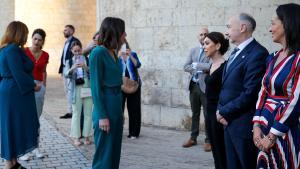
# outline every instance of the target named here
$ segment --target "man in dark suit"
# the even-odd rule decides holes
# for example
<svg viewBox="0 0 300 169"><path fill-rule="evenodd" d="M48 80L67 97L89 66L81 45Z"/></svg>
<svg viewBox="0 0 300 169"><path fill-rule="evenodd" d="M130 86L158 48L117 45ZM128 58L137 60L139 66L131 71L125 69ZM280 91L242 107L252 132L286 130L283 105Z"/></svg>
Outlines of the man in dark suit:
<svg viewBox="0 0 300 169"><path fill-rule="evenodd" d="M224 132L227 161L227 169L252 169L256 168L256 164L257 150L252 141L252 126L251 121L253 117L258 94L261 84L262 78L266 69L265 64L265 60L268 55L268 51L253 38L252 34L256 27L256 23L252 16L244 13L239 14L239 15L231 17L227 25L228 30L226 34L231 41L236 46L230 55L224 69L222 84L222 90L221 90L217 113L217 120L224 125Z"/></svg>
<svg viewBox="0 0 300 169"><path fill-rule="evenodd" d="M64 37L67 39L64 46L61 58L61 61L59 69L59 75L60 73L62 77L64 82L64 89L67 97L68 103L68 112L64 115L59 117L64 119L69 118L73 117L72 116L72 96L70 91L68 87L69 83L69 79L64 76L65 64L66 64L68 59L72 58L73 55L70 49L72 42L76 41L80 41L75 37L72 35L75 33L75 29L73 25L66 25L63 32L64 33Z"/></svg>

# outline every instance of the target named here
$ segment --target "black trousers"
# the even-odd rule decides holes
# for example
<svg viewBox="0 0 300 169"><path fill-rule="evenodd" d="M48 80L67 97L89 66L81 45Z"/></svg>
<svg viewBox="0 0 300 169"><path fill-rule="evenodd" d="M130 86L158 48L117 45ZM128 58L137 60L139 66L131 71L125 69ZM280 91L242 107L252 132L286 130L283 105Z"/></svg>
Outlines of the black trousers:
<svg viewBox="0 0 300 169"><path fill-rule="evenodd" d="M214 159L215 169L227 169L226 158L224 135L224 131L223 126L221 123L217 122L216 115L218 101L211 101L207 100L207 113L206 126L208 134L212 148L212 152Z"/></svg>
<svg viewBox="0 0 300 169"><path fill-rule="evenodd" d="M139 137L140 133L141 125L141 87L140 85L138 89L135 93L129 94L127 94L123 92L123 101L122 106L123 112L124 114L125 105L125 101L127 104L128 115L129 121L129 136Z"/></svg>

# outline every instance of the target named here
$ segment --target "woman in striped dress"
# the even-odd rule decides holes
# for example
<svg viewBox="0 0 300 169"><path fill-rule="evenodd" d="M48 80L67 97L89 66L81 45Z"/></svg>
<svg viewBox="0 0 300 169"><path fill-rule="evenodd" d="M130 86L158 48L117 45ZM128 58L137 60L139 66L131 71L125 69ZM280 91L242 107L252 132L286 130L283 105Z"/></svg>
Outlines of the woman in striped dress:
<svg viewBox="0 0 300 169"><path fill-rule="evenodd" d="M268 68L263 79L256 108L257 108L253 121L253 140L255 144L259 149L257 161L257 168L262 169L299 169L300 143L300 129L299 125L300 105L300 48L300 6L296 4L285 4L279 6L276 10L277 15L273 17L270 29L273 41L281 44L282 48L281 50L270 55L267 60Z"/></svg>

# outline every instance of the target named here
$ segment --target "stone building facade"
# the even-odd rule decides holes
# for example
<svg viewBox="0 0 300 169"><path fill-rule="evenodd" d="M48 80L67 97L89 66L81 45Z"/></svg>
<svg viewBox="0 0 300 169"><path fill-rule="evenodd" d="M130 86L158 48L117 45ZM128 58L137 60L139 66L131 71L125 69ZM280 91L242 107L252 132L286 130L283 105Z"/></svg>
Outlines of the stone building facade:
<svg viewBox="0 0 300 169"><path fill-rule="evenodd" d="M96 0L23 0L1 0L1 6L0 33L1 37L8 23L15 19L23 22L29 27L29 35L27 45L31 46L31 34L35 28L41 28L45 30L47 34L44 50L48 52L50 56L50 60L47 69L49 75L58 76L58 69L65 40L63 33L64 26L67 24L71 24L75 26L75 36L79 38L82 41L83 45L87 44L92 38L93 35L96 31Z"/></svg>
<svg viewBox="0 0 300 169"><path fill-rule="evenodd" d="M140 73L143 81L142 92L142 114L143 122L147 124L177 128L189 128L191 120L191 113L189 101L189 93L187 89L187 74L183 70L183 65L191 48L196 46L198 42L196 38L199 28L206 25L210 31L215 31L226 32L226 23L231 15L241 12L245 12L253 15L257 22L257 29L254 34L255 38L271 51L278 49L278 47L272 43L271 36L268 30L271 18L275 13L276 7L280 4L291 2L299 3L299 0L195 0L109 0L97 0L97 20L98 24L105 16L115 16L123 18L126 23L126 29L128 40L133 50L137 52L142 63Z"/></svg>
<svg viewBox="0 0 300 169"><path fill-rule="evenodd" d="M203 26L208 27L210 31L215 31L226 32L226 22L231 15L241 12L246 12L254 16L257 22L257 29L254 34L255 38L271 51L278 49L278 46L272 43L270 34L268 30L271 18L275 13L276 7L280 4L291 2L299 3L299 0L204 0L86 0L82 1L78 0L1 0L2 9L0 13L2 17L0 21L0 34L1 36L7 23L14 19L23 21L28 25L31 32L35 28L39 27L44 28L48 33L45 48L50 54L51 59L48 69L49 74L56 75L59 61L64 41L62 31L65 24L72 24L77 28L75 35L81 39L84 44L88 42L93 34L99 27L103 18L107 16L116 16L124 19L126 23L127 38L133 50L137 52L142 64L140 71L143 83L142 90L142 119L143 123L157 126L162 126L174 128L189 128L190 124L191 113L187 87L188 83L187 74L183 70L183 66L190 49L198 44L196 38L199 28Z"/></svg>

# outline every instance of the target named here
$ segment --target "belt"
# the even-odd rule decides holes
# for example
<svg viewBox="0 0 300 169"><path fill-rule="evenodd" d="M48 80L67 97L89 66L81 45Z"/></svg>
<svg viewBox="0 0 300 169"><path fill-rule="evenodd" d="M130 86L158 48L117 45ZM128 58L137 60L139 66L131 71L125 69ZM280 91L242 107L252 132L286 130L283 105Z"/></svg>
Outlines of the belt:
<svg viewBox="0 0 300 169"><path fill-rule="evenodd" d="M5 79L13 79L13 77L11 76L3 76L5 77L1 76L0 77L0 78Z"/></svg>
<svg viewBox="0 0 300 169"><path fill-rule="evenodd" d="M116 86L118 87L103 87L102 89L104 94L117 94L121 93L121 86Z"/></svg>
<svg viewBox="0 0 300 169"><path fill-rule="evenodd" d="M267 103L276 104L282 104L284 105L290 102L289 98L286 96L268 96L266 100Z"/></svg>

